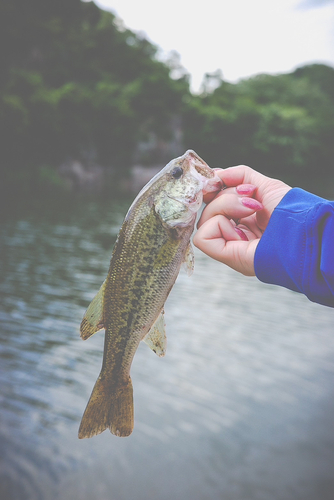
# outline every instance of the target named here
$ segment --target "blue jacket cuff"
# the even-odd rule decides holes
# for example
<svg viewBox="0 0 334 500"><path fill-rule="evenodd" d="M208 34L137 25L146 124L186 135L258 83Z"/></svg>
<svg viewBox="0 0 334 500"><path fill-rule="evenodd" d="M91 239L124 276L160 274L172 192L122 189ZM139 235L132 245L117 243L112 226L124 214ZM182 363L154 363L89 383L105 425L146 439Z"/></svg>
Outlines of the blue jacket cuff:
<svg viewBox="0 0 334 500"><path fill-rule="evenodd" d="M334 203L307 192L299 188L294 188L287 193L273 212L268 225L257 247L254 264L256 276L263 282L279 285L305 294L310 300L334 307Z"/></svg>

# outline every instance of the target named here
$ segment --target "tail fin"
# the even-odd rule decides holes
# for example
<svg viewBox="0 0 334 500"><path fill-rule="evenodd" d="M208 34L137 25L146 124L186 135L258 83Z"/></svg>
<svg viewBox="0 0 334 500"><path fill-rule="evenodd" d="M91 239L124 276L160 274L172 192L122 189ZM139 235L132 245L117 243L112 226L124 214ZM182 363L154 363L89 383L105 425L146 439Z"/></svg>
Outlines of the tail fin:
<svg viewBox="0 0 334 500"><path fill-rule="evenodd" d="M109 428L112 433L118 436L126 436L130 435L133 429L134 421L133 398L133 390L130 376L126 385L110 385L110 381L106 378L100 375L96 382L81 421L78 435L79 439L92 437L100 433Z"/></svg>

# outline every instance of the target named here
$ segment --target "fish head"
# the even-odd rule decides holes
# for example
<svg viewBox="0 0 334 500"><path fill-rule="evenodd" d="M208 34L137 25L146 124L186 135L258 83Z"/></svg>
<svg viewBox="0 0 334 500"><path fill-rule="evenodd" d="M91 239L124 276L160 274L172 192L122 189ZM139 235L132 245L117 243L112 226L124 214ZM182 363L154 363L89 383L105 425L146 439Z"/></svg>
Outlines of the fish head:
<svg viewBox="0 0 334 500"><path fill-rule="evenodd" d="M222 182L213 170L192 150L188 150L184 155L171 161L166 167L166 181L164 191L169 197L187 205L190 210L197 212L201 205L203 200L203 195L209 192L218 191L222 186Z"/></svg>
<svg viewBox="0 0 334 500"><path fill-rule="evenodd" d="M186 226L194 222L196 217L196 213L202 205L203 199L203 195L209 192L218 191L222 188L222 182L215 172L192 150L188 150L185 154L169 162L163 170L157 175L155 184L159 188L155 190L154 201L157 212L165 223L171 226Z"/></svg>

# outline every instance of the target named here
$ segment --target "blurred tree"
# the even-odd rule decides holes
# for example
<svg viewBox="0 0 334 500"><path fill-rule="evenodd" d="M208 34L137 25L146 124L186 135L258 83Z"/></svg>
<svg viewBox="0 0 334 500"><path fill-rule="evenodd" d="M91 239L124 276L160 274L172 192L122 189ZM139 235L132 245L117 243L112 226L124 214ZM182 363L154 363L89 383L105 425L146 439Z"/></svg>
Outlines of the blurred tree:
<svg viewBox="0 0 334 500"><path fill-rule="evenodd" d="M205 75L201 95L190 95L189 76L182 66L178 53L170 53L164 62L158 61L158 49L142 35L126 29L117 17L98 8L94 3L77 0L1 0L0 5L0 131L2 142L0 165L2 178L35 175L41 165L58 165L68 158L87 159L123 171L135 161L146 164L161 163L182 152L182 134L185 148L193 148L214 167L243 163L249 164L262 171L300 185L300 180L311 183L332 177L334 150L334 68L320 64L307 65L285 75L258 75L235 84L224 81L221 70Z"/></svg>
<svg viewBox="0 0 334 500"><path fill-rule="evenodd" d="M308 186L332 177L334 150L334 69L324 65L309 65L298 69L290 74L273 76L269 75L259 75L236 84L230 84L222 80L218 88L211 92L206 92L192 99L185 116L185 136L211 164L223 166L241 163L249 164L267 174L285 178L288 182Z"/></svg>
<svg viewBox="0 0 334 500"><path fill-rule="evenodd" d="M33 170L42 164L56 165L68 158L94 157L95 161L121 169L131 164L138 140L144 140L152 131L158 136L166 140L171 134L170 125L172 117L181 113L183 93L189 93L189 83L183 76L174 80L170 76L172 68L156 59L157 48L142 36L124 28L119 20L112 14L99 9L93 2L83 2L76 0L47 1L43 0L3 0L0 4L0 53L2 67L0 85L0 132L4 141L0 165L5 171L27 169Z"/></svg>

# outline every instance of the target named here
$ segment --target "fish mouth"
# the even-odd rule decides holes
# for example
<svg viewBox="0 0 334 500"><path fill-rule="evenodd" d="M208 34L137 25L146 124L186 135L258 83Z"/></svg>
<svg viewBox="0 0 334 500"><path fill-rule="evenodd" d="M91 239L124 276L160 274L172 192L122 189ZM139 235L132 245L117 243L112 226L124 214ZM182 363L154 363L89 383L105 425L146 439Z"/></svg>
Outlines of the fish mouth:
<svg viewBox="0 0 334 500"><path fill-rule="evenodd" d="M203 195L207 194L207 193L221 190L223 186L223 183L216 173L215 170L210 168L205 161L200 158L193 150L189 150L185 153L184 157L188 162L192 176L199 182L202 187L202 191Z"/></svg>
<svg viewBox="0 0 334 500"><path fill-rule="evenodd" d="M206 183L205 181L202 192L203 194L204 195L211 192L220 191L223 187L223 183L221 179L215 174L213 175L215 176L210 179L205 179Z"/></svg>
<svg viewBox="0 0 334 500"><path fill-rule="evenodd" d="M216 172L206 165L205 164L205 168L201 165L198 166L197 164L193 163L190 168L191 176L198 182L201 187L201 193L204 195L211 192L219 191L223 188L223 183L216 173ZM200 171L198 167L202 167Z"/></svg>

